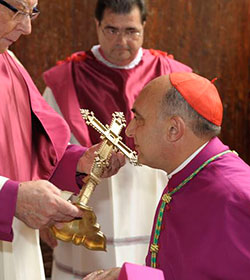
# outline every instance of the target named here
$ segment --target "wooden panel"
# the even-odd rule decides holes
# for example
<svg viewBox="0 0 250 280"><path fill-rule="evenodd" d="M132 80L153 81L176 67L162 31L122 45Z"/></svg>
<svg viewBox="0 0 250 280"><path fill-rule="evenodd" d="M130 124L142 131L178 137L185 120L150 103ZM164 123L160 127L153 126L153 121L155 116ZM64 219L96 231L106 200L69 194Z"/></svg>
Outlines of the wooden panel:
<svg viewBox="0 0 250 280"><path fill-rule="evenodd" d="M13 50L29 72L36 83L41 92L44 90L44 84L41 75L44 71L54 65L57 61L65 58L71 54L72 52L90 48L92 44L97 42L94 24L94 18L91 16L94 12L94 1L68 0L63 1L59 0L49 1L51 0L44 0L39 2L39 8L41 12L40 16L33 22L33 31L31 35L19 39L11 49Z"/></svg>
<svg viewBox="0 0 250 280"><path fill-rule="evenodd" d="M250 102L249 84L250 28L248 22L250 14L250 0L209 0L205 1L195 0L147 0L149 15L145 35L144 47L161 49L173 54L175 58L191 66L194 70L210 79L218 77L216 84L221 94L224 105L224 119L222 135L223 140L239 152L241 157L250 163L250 131ZM42 72L54 65L57 60L65 58L74 51L88 49L93 45L97 43L93 15L96 1L82 0L44 0L39 3L41 15L34 24L34 32L26 38L21 38L12 48L28 70L40 90L44 90L44 84L41 77Z"/></svg>
<svg viewBox="0 0 250 280"><path fill-rule="evenodd" d="M145 41L145 46L158 48L174 54L175 58L191 66L195 72L199 73L210 79L218 76L218 81L215 83L221 95L224 106L224 115L222 135L223 140L239 152L240 156L250 163L250 131L250 98L249 67L250 45L250 27L249 23L250 9L250 0L244 0L239 1L231 0L210 0L206 1L194 0L180 0L176 1L172 0L159 0L155 1L148 1L149 13L149 18L147 26Z"/></svg>

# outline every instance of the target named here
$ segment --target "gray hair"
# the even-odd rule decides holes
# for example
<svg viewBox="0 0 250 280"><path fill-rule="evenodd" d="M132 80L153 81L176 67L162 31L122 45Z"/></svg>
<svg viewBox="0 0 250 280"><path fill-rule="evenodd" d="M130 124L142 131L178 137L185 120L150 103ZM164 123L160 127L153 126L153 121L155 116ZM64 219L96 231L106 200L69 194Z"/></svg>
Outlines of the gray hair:
<svg viewBox="0 0 250 280"><path fill-rule="evenodd" d="M171 87L164 96L161 103L160 116L161 118L165 118L167 116L180 116L196 136L200 138L207 137L211 138L220 134L221 127L214 124L207 120L194 110L183 97L175 87Z"/></svg>

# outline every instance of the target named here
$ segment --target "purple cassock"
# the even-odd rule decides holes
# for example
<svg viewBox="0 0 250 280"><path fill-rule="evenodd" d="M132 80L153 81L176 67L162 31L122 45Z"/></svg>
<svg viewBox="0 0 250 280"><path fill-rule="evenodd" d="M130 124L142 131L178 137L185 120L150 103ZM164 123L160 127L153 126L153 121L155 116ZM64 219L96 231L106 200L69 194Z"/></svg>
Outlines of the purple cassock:
<svg viewBox="0 0 250 280"><path fill-rule="evenodd" d="M110 123L112 118L112 113L116 111L124 113L127 123L131 120L132 116L131 109L136 97L145 85L156 77L174 72L192 72L191 68L175 60L162 51L142 49L142 57L138 65L130 69L123 69L111 67L98 60L91 51L85 52L79 52L74 54L64 62L52 68L44 73L44 79L47 85L52 91L59 107L73 134L80 143L85 146L89 146L100 141L100 134L91 128L89 129L83 120L78 107L93 111L98 119L104 124ZM125 135L124 129L121 134L124 142L133 149L133 140Z"/></svg>
<svg viewBox="0 0 250 280"><path fill-rule="evenodd" d="M169 209L165 209L159 241L159 250L156 261L156 267L164 271L165 280L210 280L214 279L227 280L250 280L250 167L234 153L226 153L210 163L177 192L173 196ZM163 193L177 186L198 168L208 159L228 149L216 136L205 147L186 167L172 177ZM150 250L146 260L146 265L151 266L151 255ZM152 233L154 231L159 207L158 205ZM153 233L150 240L153 244Z"/></svg>
<svg viewBox="0 0 250 280"><path fill-rule="evenodd" d="M13 237L12 226L13 217L15 213L17 195L19 182L32 180L45 179L49 180L60 188L78 192L79 188L76 182L76 166L80 157L86 149L75 145L68 146L70 134L68 126L65 122L43 99L25 69L18 63L6 52L0 55L0 93L1 97L0 108L0 146L1 154L0 175L9 179L0 190L0 240L12 241Z"/></svg>

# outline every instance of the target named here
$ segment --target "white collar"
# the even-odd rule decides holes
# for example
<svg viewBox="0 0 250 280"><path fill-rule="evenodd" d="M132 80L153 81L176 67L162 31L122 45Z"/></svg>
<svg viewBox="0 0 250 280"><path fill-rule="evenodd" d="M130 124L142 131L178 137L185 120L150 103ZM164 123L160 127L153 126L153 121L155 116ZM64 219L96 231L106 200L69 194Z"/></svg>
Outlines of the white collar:
<svg viewBox="0 0 250 280"><path fill-rule="evenodd" d="M139 64L141 60L143 55L143 51L142 48L139 49L137 54L134 60L127 65L123 66L118 66L114 64L113 64L105 59L102 55L100 51L100 45L94 45L91 50L96 59L100 61L106 65L107 66L112 68L123 69L131 69L138 65Z"/></svg>
<svg viewBox="0 0 250 280"><path fill-rule="evenodd" d="M180 171L195 157L208 143L207 141L206 143L199 148L190 156L180 165L173 171L169 174L167 175L168 179L171 179L173 175L174 175Z"/></svg>

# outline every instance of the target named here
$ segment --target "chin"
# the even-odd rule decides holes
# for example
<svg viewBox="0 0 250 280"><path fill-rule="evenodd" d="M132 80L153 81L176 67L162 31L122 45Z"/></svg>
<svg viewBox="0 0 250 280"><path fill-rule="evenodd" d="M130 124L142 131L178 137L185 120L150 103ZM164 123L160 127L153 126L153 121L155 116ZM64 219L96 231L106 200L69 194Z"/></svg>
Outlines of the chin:
<svg viewBox="0 0 250 280"><path fill-rule="evenodd" d="M146 160L139 154L138 155L138 161L140 164L149 166Z"/></svg>
<svg viewBox="0 0 250 280"><path fill-rule="evenodd" d="M131 58L128 56L120 56L116 59L119 61L121 62L119 63L127 63L131 61Z"/></svg>
<svg viewBox="0 0 250 280"><path fill-rule="evenodd" d="M156 167L158 166L150 161L148 161L144 158L139 155L138 156L138 162L143 165L147 166L151 168L157 169L160 167Z"/></svg>
<svg viewBox="0 0 250 280"><path fill-rule="evenodd" d="M116 60L122 62L122 61L126 62L124 61L129 61L133 60L133 58L129 52L127 51L119 51L118 53L117 51L115 58Z"/></svg>

